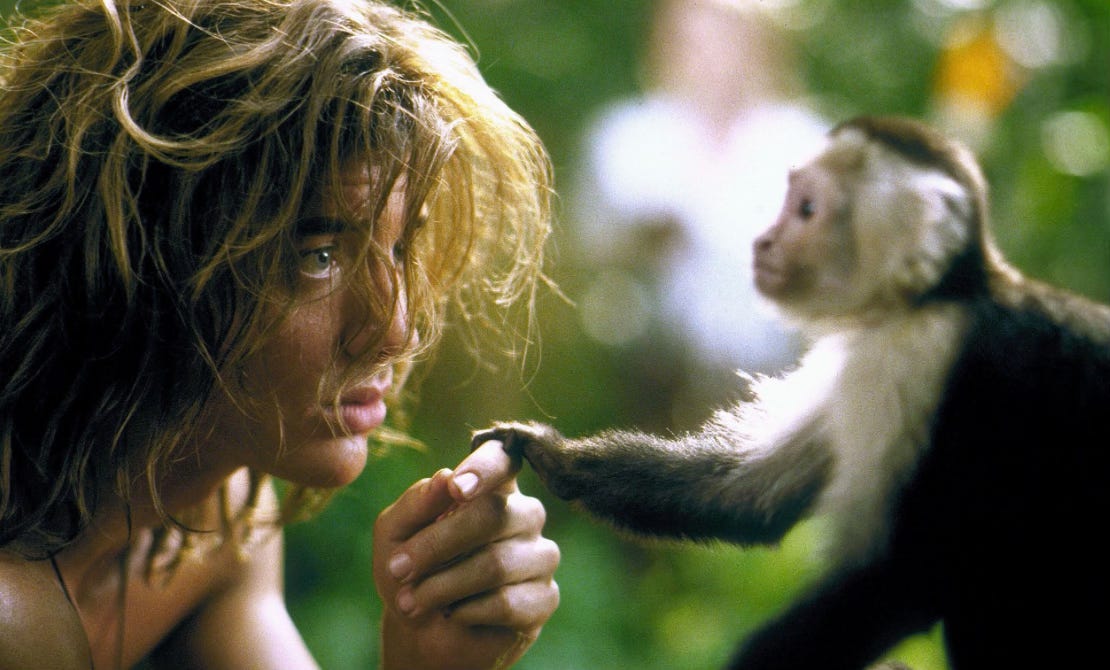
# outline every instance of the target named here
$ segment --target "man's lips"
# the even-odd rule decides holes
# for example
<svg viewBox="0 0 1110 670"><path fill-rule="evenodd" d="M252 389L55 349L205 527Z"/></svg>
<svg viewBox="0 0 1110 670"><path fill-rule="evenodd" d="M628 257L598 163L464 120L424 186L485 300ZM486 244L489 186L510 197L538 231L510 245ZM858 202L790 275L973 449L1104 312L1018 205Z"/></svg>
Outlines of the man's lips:
<svg viewBox="0 0 1110 670"><path fill-rule="evenodd" d="M367 434L380 426L385 420L387 412L385 398L391 385L391 378L387 376L375 380L368 384L347 390L340 397L339 404L327 407L326 410L340 421L345 429L355 434Z"/></svg>
<svg viewBox="0 0 1110 670"><path fill-rule="evenodd" d="M383 400L388 389L387 385L376 385L374 386L360 387L346 392L340 397L340 405L362 405L375 403Z"/></svg>

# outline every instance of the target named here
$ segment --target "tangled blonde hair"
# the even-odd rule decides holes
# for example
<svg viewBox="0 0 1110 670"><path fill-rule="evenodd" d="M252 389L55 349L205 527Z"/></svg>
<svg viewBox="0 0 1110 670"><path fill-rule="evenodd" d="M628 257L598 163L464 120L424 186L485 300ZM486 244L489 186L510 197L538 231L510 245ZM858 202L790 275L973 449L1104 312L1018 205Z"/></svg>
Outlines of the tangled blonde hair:
<svg viewBox="0 0 1110 670"><path fill-rule="evenodd" d="M129 502L137 482L147 485L159 506L159 479L192 437L202 407L211 394L235 388L234 376L293 308L289 275L296 267L295 230L314 196L359 162L373 174L368 216L360 224L362 272L346 276L364 301L369 321L388 325L401 299L424 349L437 341L445 307L454 302L462 315L475 315L484 303L529 304L533 298L550 221L550 162L534 131L489 88L466 51L415 11L364 0L78 0L12 22L0 60L0 547L14 547L29 555L51 555L79 535L107 492ZM373 263L389 252L373 245L372 228L396 184L405 185L404 288L384 297L371 280ZM290 499L304 505L314 497L294 489Z"/></svg>

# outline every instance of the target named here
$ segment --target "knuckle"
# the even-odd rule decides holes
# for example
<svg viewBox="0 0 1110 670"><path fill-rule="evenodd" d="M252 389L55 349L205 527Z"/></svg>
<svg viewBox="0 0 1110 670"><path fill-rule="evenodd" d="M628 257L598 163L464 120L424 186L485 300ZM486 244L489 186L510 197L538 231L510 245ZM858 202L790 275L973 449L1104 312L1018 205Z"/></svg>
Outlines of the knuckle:
<svg viewBox="0 0 1110 670"><path fill-rule="evenodd" d="M561 562L561 550L556 542L547 538L541 538L541 554L545 556L552 572L556 569Z"/></svg>
<svg viewBox="0 0 1110 670"><path fill-rule="evenodd" d="M513 504L515 511L519 518L524 528L538 532L543 528L546 523L547 512L542 502L537 498L519 494Z"/></svg>
<svg viewBox="0 0 1110 670"><path fill-rule="evenodd" d="M515 570L515 559L509 548L502 545L494 546L486 555L483 571L495 584L505 584L513 579Z"/></svg>
<svg viewBox="0 0 1110 670"><path fill-rule="evenodd" d="M499 588L491 594L489 605L493 611L494 616L498 619L508 621L515 621L518 617L517 607L510 588Z"/></svg>
<svg viewBox="0 0 1110 670"><path fill-rule="evenodd" d="M555 580L551 580L548 585L547 592L545 612L545 618L550 616L557 608L560 602L560 598L561 596L558 584Z"/></svg>
<svg viewBox="0 0 1110 670"><path fill-rule="evenodd" d="M373 530L374 536L379 537L384 533L384 527L388 525L391 511L394 505L390 505L381 511L377 516L373 524Z"/></svg>
<svg viewBox="0 0 1110 670"><path fill-rule="evenodd" d="M483 498L483 503L479 511L489 522L502 526L507 524L513 513L513 506L508 497L504 495L491 495Z"/></svg>
<svg viewBox="0 0 1110 670"><path fill-rule="evenodd" d="M432 524L421 531L408 542L408 552L414 562L420 563L422 559L432 562L440 561L448 544L447 532L442 524Z"/></svg>

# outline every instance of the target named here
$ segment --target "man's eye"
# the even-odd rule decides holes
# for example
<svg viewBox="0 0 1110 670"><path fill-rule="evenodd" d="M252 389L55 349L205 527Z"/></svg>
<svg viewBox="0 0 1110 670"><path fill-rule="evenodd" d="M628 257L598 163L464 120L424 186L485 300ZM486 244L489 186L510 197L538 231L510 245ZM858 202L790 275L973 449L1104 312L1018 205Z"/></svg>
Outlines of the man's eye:
<svg viewBox="0 0 1110 670"><path fill-rule="evenodd" d="M321 279L326 278L338 270L337 254L335 245L325 245L304 250L300 252L299 270L305 275L312 278Z"/></svg>
<svg viewBox="0 0 1110 670"><path fill-rule="evenodd" d="M407 246L406 242L400 240L394 244L392 249L393 261L398 264L402 264L405 262L407 254Z"/></svg>

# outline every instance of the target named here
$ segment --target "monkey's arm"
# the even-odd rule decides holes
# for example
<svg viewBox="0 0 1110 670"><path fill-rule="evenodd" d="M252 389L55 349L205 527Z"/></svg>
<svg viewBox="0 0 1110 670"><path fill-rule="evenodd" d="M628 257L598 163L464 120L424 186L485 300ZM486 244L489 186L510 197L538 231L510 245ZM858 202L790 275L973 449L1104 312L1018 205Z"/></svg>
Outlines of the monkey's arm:
<svg viewBox="0 0 1110 670"><path fill-rule="evenodd" d="M526 457L547 487L560 498L576 502L595 515L625 529L644 534L699 539L716 538L744 544L776 542L809 510L826 480L832 460L819 441L798 435L773 446L744 448L733 429L712 421L702 431L671 440L637 432L611 431L580 439L567 439L546 424L502 423L474 435L473 446L495 439L503 442L507 451Z"/></svg>

